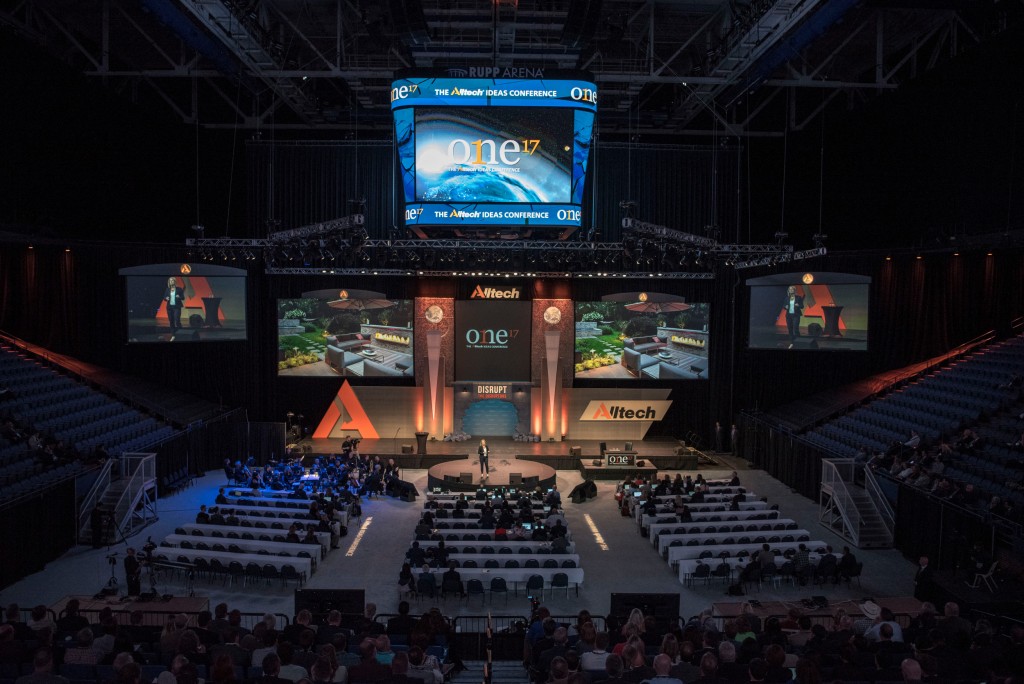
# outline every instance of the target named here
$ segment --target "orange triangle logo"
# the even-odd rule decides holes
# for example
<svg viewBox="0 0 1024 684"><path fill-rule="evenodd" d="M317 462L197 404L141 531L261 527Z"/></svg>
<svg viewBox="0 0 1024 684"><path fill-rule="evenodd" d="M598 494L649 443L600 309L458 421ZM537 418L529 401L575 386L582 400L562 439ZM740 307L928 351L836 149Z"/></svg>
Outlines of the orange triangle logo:
<svg viewBox="0 0 1024 684"><path fill-rule="evenodd" d="M611 420L612 418L609 412L605 406L603 401L593 415L592 420L596 420L600 418Z"/></svg>
<svg viewBox="0 0 1024 684"><path fill-rule="evenodd" d="M379 439L378 434L348 381L345 380L320 422L313 435L314 439L328 438L335 429L358 431L361 437L371 439ZM347 422L343 422L345 414L350 418Z"/></svg>

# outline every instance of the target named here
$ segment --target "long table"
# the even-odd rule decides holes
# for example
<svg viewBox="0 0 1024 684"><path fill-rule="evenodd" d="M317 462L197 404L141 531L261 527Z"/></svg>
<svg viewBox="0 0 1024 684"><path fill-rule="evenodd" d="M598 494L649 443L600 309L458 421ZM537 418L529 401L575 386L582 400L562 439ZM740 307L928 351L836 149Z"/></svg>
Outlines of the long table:
<svg viewBox="0 0 1024 684"><path fill-rule="evenodd" d="M749 559L738 559L734 557L726 559L711 559L705 564L710 566L712 571L723 562L727 563L730 567L730 575L729 580L736 576L737 572L749 565ZM692 586L693 574L700 562L697 560L680 560L678 568L678 576L680 583L688 586ZM777 568L781 567L788 559L776 556L775 563ZM820 557L817 553L810 554L810 559L812 564L816 564Z"/></svg>
<svg viewBox="0 0 1024 684"><path fill-rule="evenodd" d="M759 530L746 530L749 525L745 524L743 531L732 531L735 525L723 523L719 524L714 522L708 523L664 523L652 524L649 528L649 538L652 544L661 547L661 537L670 534L717 533L722 536L746 536L750 537L761 536L769 537L775 535L783 536L794 533L798 526L796 522L790 519L780 519L772 522L771 527L764 529L766 523L759 524ZM774 529L778 524L785 524L785 529L779 530ZM782 523L782 520L786 520L789 522ZM675 530L684 530L679 533Z"/></svg>
<svg viewBox="0 0 1024 684"><path fill-rule="evenodd" d="M713 562L719 559L719 554L726 550L731 556L735 556L744 551L749 555L762 549L762 544L730 544L726 545L686 546L669 547L668 552L668 561L672 566L683 560L699 559L702 552L709 551L714 555L706 562ZM791 542L770 544L770 548L777 554L781 555L791 550L796 552L800 543L802 543L814 553L824 553L827 543L820 540L813 540L804 542Z"/></svg>
<svg viewBox="0 0 1024 684"><path fill-rule="evenodd" d="M550 549L550 542L534 541L499 542L483 542L470 540L458 541L451 541L445 540L445 546L449 549L460 549L471 546L480 549L484 544L494 548L508 547L513 550L513 554L504 554L494 553L494 557L501 558L526 556L531 554L518 554L520 548L530 548L533 554L543 556L549 555L563 557L567 554L552 553L548 554L539 554L538 550L542 548ZM432 540L418 540L419 546L424 549L436 547L439 542ZM567 553L574 553L574 543L570 540ZM488 556L493 554L482 554Z"/></svg>
<svg viewBox="0 0 1024 684"><path fill-rule="evenodd" d="M695 509L711 505L717 508L725 507L727 511L733 496L706 496L702 502L691 504L688 497L682 497L682 502L691 512ZM675 496L654 498L656 505L660 507L658 513L674 513ZM632 515L638 522L643 514L644 505L648 501L641 499L635 499L631 506ZM753 492L747 492L745 501L740 503L741 510L750 510L742 508L744 503L766 503L759 500L757 494Z"/></svg>
<svg viewBox="0 0 1024 684"><path fill-rule="evenodd" d="M309 516L309 509L280 508L252 505L235 505L216 506L210 509L211 516L217 514L224 515L223 511L233 511L237 517L247 517L255 519L262 518L271 520L280 519L309 522L314 521ZM334 519L340 521L343 525L347 525L348 517L347 510L335 510Z"/></svg>
<svg viewBox="0 0 1024 684"><path fill-rule="evenodd" d="M196 531L203 533L193 537L201 539L217 539L222 537L213 536L217 532L222 532L224 539L233 540L238 538L226 536L232 532L239 535L248 534L252 535L255 539L259 539L260 535L269 535L272 539L276 535L284 535L287 530L265 528L226 526L207 524L198 524L193 523L180 526L190 536ZM316 531L314 533L324 551L330 547L331 539L331 533Z"/></svg>
<svg viewBox="0 0 1024 684"><path fill-rule="evenodd" d="M575 554L498 554L464 553L456 551L448 554L448 559L458 561L460 566L469 560L476 561L481 568L489 560L494 560L498 562L500 567L504 567L506 562L510 560L516 560L522 568L528 560L537 560L542 567L546 560L555 560L559 568L566 561L573 561L577 567L580 565L579 556Z"/></svg>
<svg viewBox="0 0 1024 684"><path fill-rule="evenodd" d="M293 556L285 557L252 553L240 553L222 552L209 550L183 549L179 547L159 547L154 553L158 558L162 556L167 560L176 561L180 557L184 557L194 563L196 559L202 558L207 561L218 560L226 567L231 561L236 561L245 566L249 563L254 563L262 567L269 564L275 567L279 572L285 565L290 565L304 577L309 577L313 569L313 560L310 558Z"/></svg>
<svg viewBox="0 0 1024 684"><path fill-rule="evenodd" d="M713 515L720 515L723 519L728 515L734 515L738 513L764 513L768 511L768 503L761 501L746 501L739 505L739 511L730 511L728 506L724 504L687 504L686 507L692 515L706 513ZM644 513L642 508L638 506L633 513L634 519L639 522L641 527L645 527L651 522L651 518L663 518L669 515L675 515L675 512L663 511L649 515Z"/></svg>
<svg viewBox="0 0 1024 684"><path fill-rule="evenodd" d="M703 542L707 541L709 537L724 540L730 538L737 541L745 537L749 539L751 544L764 544L772 537L778 537L780 542L783 537L792 535L794 540L799 542L801 537L809 539L811 534L808 530L799 528L786 530L782 532L773 531L737 532L720 529L716 532L712 531L687 531L682 533L673 531L679 527L672 527L672 529L663 529L656 537L652 536L653 541L651 545L657 547L657 551L664 556L666 550L677 540L685 544L695 538ZM761 537L765 539L760 542L754 542Z"/></svg>
<svg viewBox="0 0 1024 684"><path fill-rule="evenodd" d="M736 511L710 509L696 510L690 509L692 520L703 522L725 522L734 523L747 520L772 520L779 517L778 511L765 509L763 502L754 502L763 504L759 507L749 504L749 508ZM644 530L650 525L656 523L660 520L679 522L679 517L673 513L662 512L648 515L641 515L639 522L639 527Z"/></svg>
<svg viewBox="0 0 1024 684"><path fill-rule="evenodd" d="M169 548L180 549L182 540L194 545L199 541L210 545L214 543L223 545L226 549L232 545L236 546L246 553L254 555L260 558L266 558L276 556L281 553L286 553L293 557L299 557L298 553L306 553L310 555L312 562L312 568L316 568L316 558L322 554L322 549L310 544L259 540L222 539L203 537L197 537L190 535L170 534L163 540L173 546ZM236 552L227 551L221 552L236 556ZM268 554L258 554L262 550L269 552Z"/></svg>
<svg viewBox="0 0 1024 684"><path fill-rule="evenodd" d="M683 548L700 548L706 546L710 548L725 546L716 542L719 542L729 538L736 539L736 535L729 533L701 533L703 534L669 535L662 535L668 538L659 543L659 554L666 558L668 551L679 547L670 545L676 540L683 541ZM793 536L793 542L778 541L773 544L808 543L810 539L810 534L808 530L797 529L786 533ZM752 538L749 542L741 544L734 540L734 544L744 546L754 546L759 549L765 543L772 543L765 541L756 543ZM697 539L699 544L688 546L688 542ZM706 544L709 540L716 543ZM716 553L723 550L720 547Z"/></svg>
<svg viewBox="0 0 1024 684"><path fill-rule="evenodd" d="M518 594L519 584L526 584L531 576L538 575L544 578L545 584L549 589L554 575L558 573L563 573L567 576L570 586L574 586L578 596L579 587L583 582L584 577L583 568L502 568L497 569L479 568L459 568L458 571L464 584L473 579L478 579L483 583L485 590L489 587L490 579L497 577L505 579L506 583L511 584L515 593ZM434 576L438 591L441 589L443 570L430 573ZM415 573L418 579L421 573Z"/></svg>
<svg viewBox="0 0 1024 684"><path fill-rule="evenodd" d="M226 503L217 506L254 505L261 505L268 508L299 509L308 510L313 500L288 499L282 498L245 496L225 495ZM252 502L247 504L240 502Z"/></svg>

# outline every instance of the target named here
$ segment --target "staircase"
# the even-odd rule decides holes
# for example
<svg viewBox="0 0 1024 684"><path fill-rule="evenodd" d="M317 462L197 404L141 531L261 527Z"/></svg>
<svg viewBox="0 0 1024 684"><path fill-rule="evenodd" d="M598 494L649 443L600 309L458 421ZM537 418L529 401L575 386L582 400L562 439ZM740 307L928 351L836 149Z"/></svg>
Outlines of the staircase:
<svg viewBox="0 0 1024 684"><path fill-rule="evenodd" d="M97 504L105 511L112 514L113 525L108 518L103 525L103 536L98 545L109 545L131 536L157 519L155 504L157 497L154 454L126 454L107 461L92 488L81 504L78 518L79 544L93 544L92 513Z"/></svg>
<svg viewBox="0 0 1024 684"><path fill-rule="evenodd" d="M824 459L822 463L822 475L819 499L819 523L848 540L854 546L861 549L891 548L893 543L891 513L879 508L879 496L874 496L866 489L854 483L854 474L862 468L851 459Z"/></svg>
<svg viewBox="0 0 1024 684"><path fill-rule="evenodd" d="M530 681L529 674L519 661L494 661L492 665L492 675L490 680L491 684L525 684ZM484 676L484 661L464 661L466 669L453 676L450 680L453 684L480 684L485 681Z"/></svg>

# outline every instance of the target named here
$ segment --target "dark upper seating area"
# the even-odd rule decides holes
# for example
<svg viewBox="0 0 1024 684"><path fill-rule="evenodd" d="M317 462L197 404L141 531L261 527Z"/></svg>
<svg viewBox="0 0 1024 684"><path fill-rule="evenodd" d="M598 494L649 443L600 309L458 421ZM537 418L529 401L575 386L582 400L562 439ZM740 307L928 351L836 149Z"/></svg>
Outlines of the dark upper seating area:
<svg viewBox="0 0 1024 684"><path fill-rule="evenodd" d="M64 375L11 347L0 345L0 387L4 392L0 407L0 414L9 422L0 441L0 500L38 489L46 483L72 474L84 468L83 461L99 447L111 455L141 449L174 435L176 431L71 377Z"/></svg>
<svg viewBox="0 0 1024 684"><path fill-rule="evenodd" d="M806 439L843 457L860 459L881 473L964 506L1019 522L1024 510L1024 401L1020 400L1024 377L1024 337L1017 337L988 347L954 364L911 383L822 426L807 434ZM908 444L914 432L920 435L920 445Z"/></svg>

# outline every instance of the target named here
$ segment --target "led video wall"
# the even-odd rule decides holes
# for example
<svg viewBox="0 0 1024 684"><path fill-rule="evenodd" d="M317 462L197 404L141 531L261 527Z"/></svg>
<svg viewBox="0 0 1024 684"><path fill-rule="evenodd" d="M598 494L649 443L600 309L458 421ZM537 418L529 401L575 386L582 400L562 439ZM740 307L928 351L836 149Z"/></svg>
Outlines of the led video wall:
<svg viewBox="0 0 1024 684"><path fill-rule="evenodd" d="M708 379L709 328L709 303L684 302L681 298L655 293L640 292L610 295L599 301L579 301L575 303L575 344L574 375L577 379L600 380L675 380Z"/></svg>
<svg viewBox="0 0 1024 684"><path fill-rule="evenodd" d="M277 370L280 377L317 377L332 376L413 378L413 300L390 300L377 293L367 293L357 290L333 289L305 293L299 298L277 300L278 340Z"/></svg>
<svg viewBox="0 0 1024 684"><path fill-rule="evenodd" d="M166 263L124 268L119 270L125 281L127 342L131 344L142 343L178 343L245 340L247 336L246 295L246 272L241 269L209 264Z"/></svg>
<svg viewBox="0 0 1024 684"><path fill-rule="evenodd" d="M798 272L767 276L748 280L747 284L750 288L749 345L750 349L770 349L799 351L842 350L868 351L870 277L846 273Z"/></svg>
<svg viewBox="0 0 1024 684"><path fill-rule="evenodd" d="M454 78L404 78L392 83L391 100L405 203L404 221L407 226L464 226L468 225L578 227L596 109L597 86L587 80L542 80Z"/></svg>

